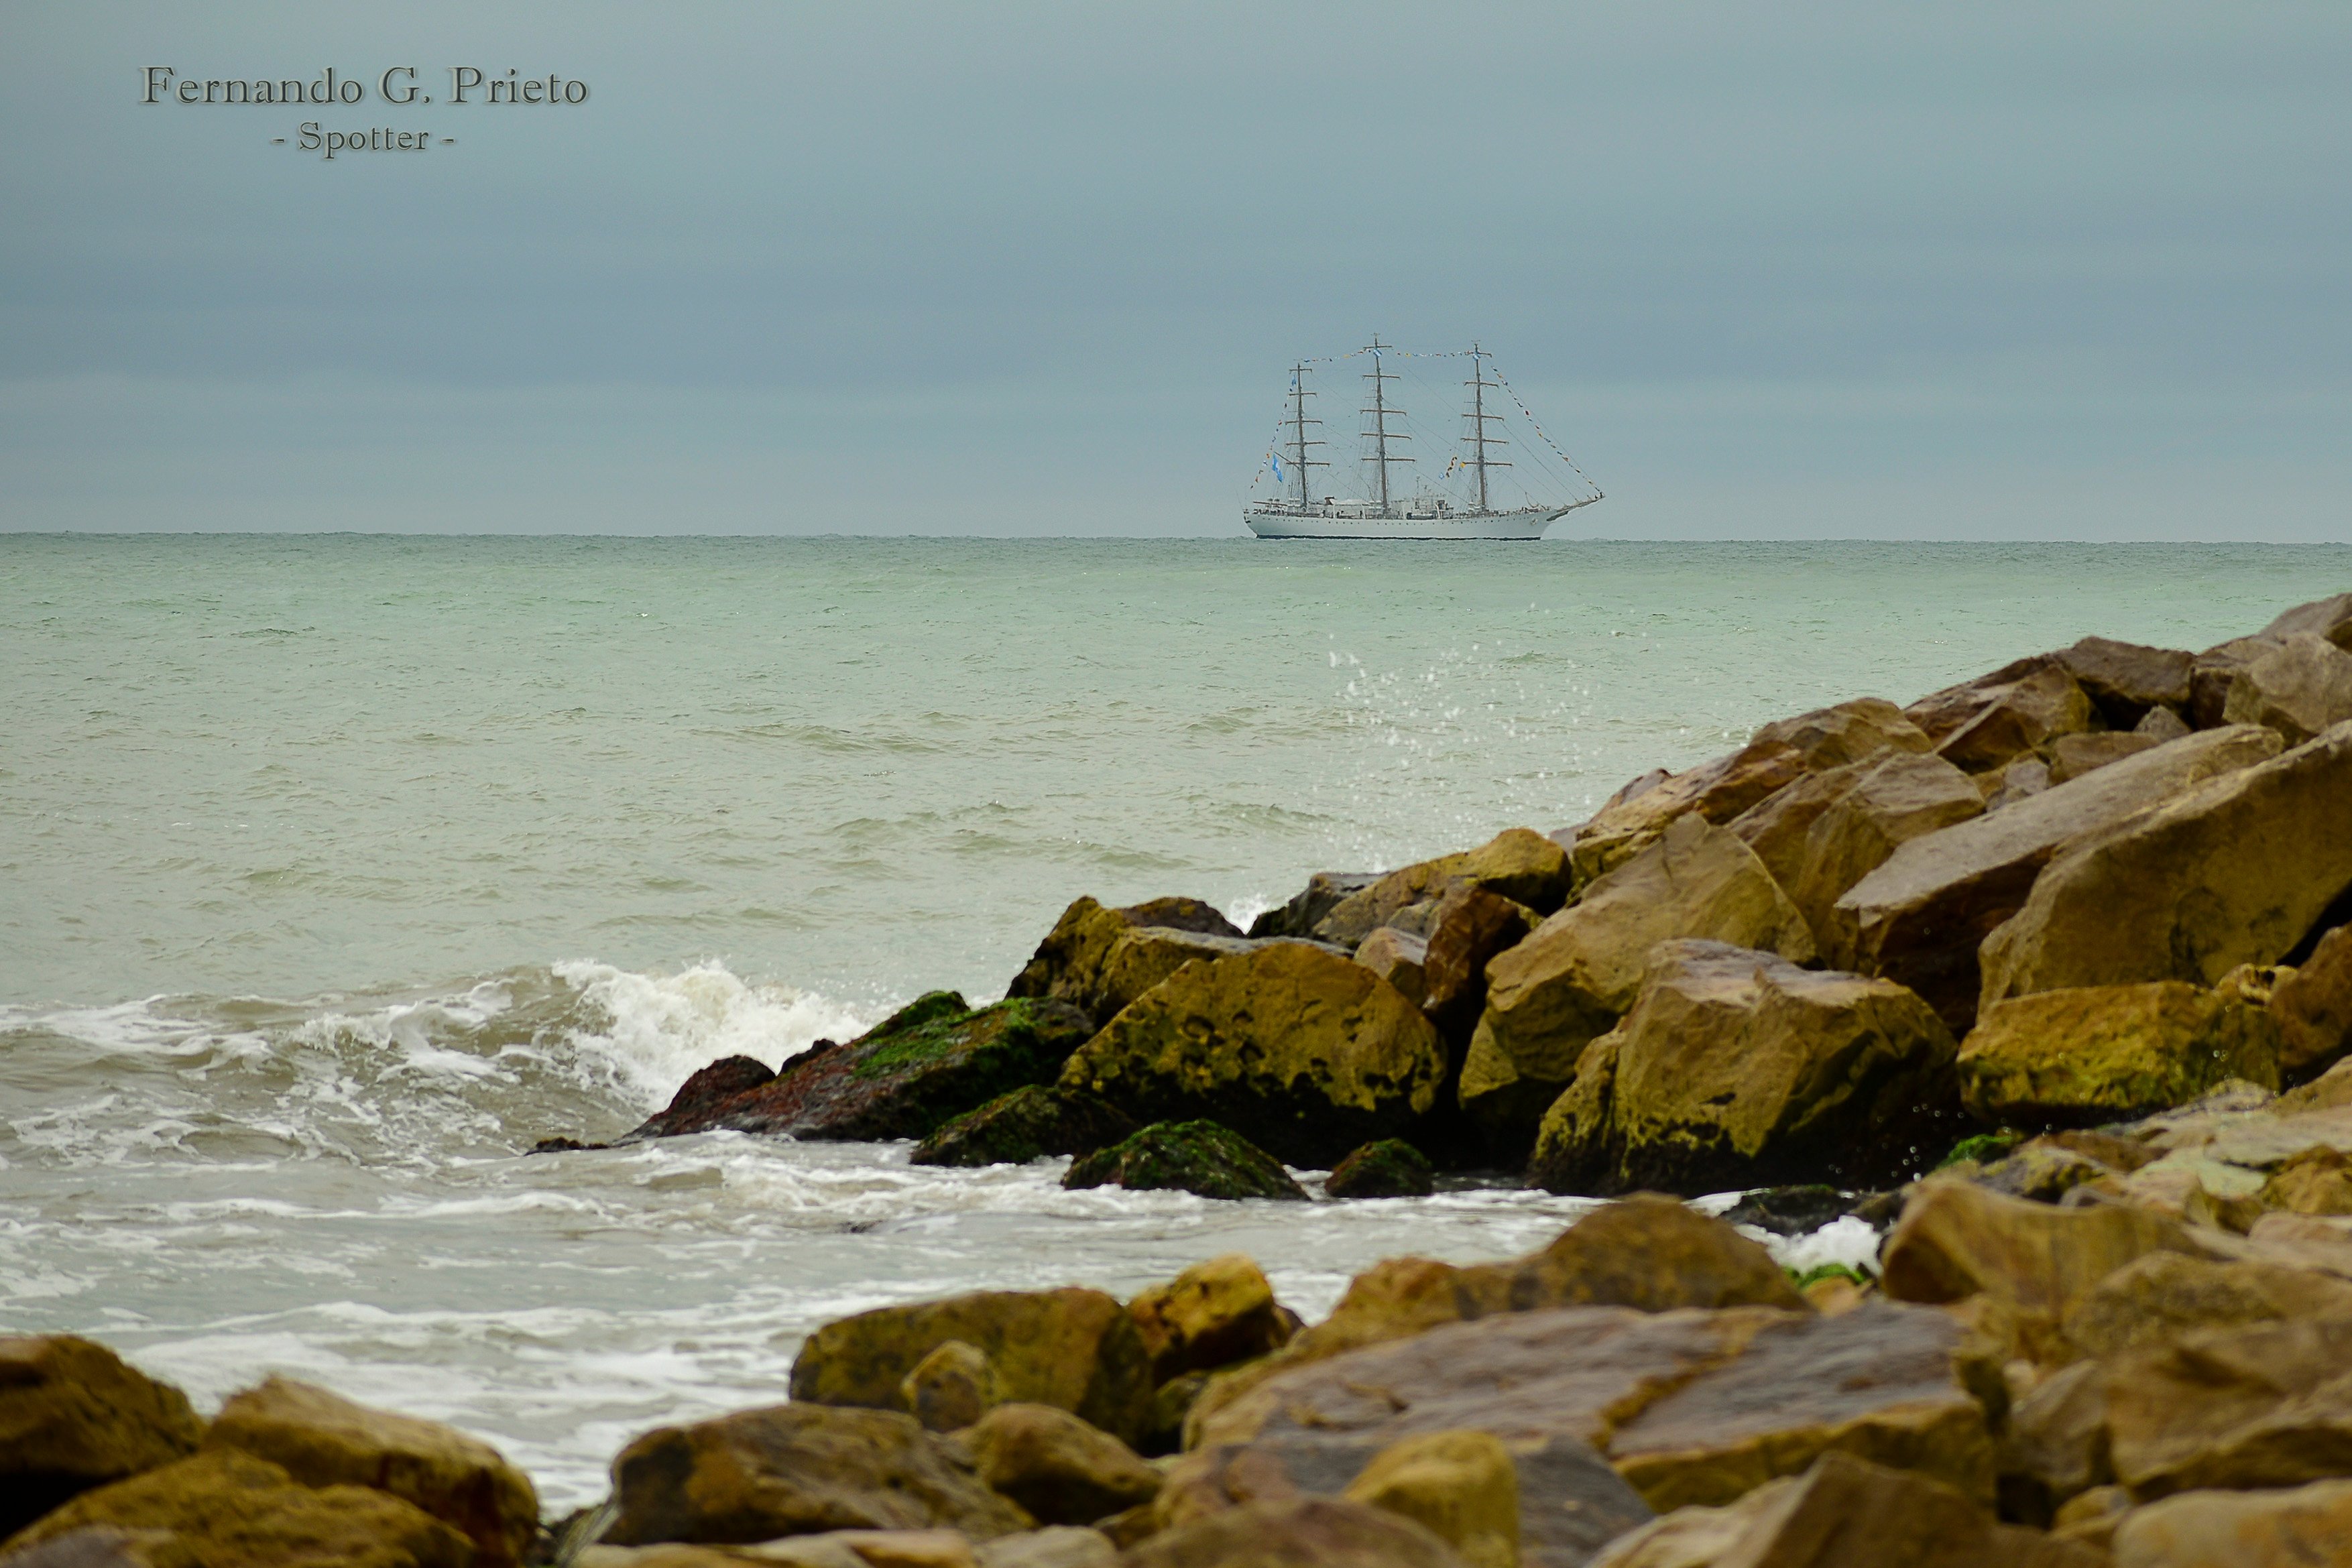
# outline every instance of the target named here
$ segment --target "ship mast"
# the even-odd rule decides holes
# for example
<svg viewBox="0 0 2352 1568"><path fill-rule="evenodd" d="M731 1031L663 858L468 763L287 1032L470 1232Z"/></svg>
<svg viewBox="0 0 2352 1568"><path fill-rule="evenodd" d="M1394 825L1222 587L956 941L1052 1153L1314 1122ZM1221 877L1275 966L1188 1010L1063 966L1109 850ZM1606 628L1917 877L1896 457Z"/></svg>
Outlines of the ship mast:
<svg viewBox="0 0 2352 1568"><path fill-rule="evenodd" d="M1304 412L1304 398L1317 394L1304 388L1304 379L1307 367L1303 361L1294 366L1293 399L1294 402L1293 438L1294 465L1297 476L1297 500L1303 511L1310 507L1308 472L1309 466L1328 466L1328 463L1320 461L1310 462L1307 455L1308 446L1326 444L1320 440L1309 441L1305 435L1305 430L1309 424L1319 425L1324 422L1308 418Z"/></svg>
<svg viewBox="0 0 2352 1568"><path fill-rule="evenodd" d="M1483 350L1475 340L1470 354L1473 361L1473 376L1467 384L1473 392L1472 405L1466 415L1472 422L1470 435L1474 449L1473 465L1476 476L1478 513L1490 512L1487 471L1490 466L1511 466L1510 463L1488 458L1486 449L1489 444L1508 444L1505 438L1489 436L1485 430L1486 422L1503 419L1501 415L1485 413L1483 406L1483 391L1500 384L1487 382L1483 380Z"/></svg>
<svg viewBox="0 0 2352 1568"><path fill-rule="evenodd" d="M1402 418L1406 411L1385 402L1383 383L1387 380L1401 379L1394 373L1381 370L1381 351L1391 346L1382 345L1376 336L1366 350L1373 356L1371 371L1363 378L1372 382L1373 405L1359 412L1372 417L1374 428L1360 433L1374 442L1381 516L1391 516L1389 465L1395 462L1412 462L1412 457L1391 457L1388 451L1390 442L1410 440L1409 434L1388 431L1385 419L1391 413Z"/></svg>

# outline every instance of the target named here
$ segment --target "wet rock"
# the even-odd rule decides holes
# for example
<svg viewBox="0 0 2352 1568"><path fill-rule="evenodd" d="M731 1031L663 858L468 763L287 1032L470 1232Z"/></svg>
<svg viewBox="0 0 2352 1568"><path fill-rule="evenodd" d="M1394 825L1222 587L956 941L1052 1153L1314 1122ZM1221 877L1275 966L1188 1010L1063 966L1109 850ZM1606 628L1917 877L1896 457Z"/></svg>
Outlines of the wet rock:
<svg viewBox="0 0 2352 1568"><path fill-rule="evenodd" d="M1066 1003L1051 1000L1008 1000L974 1011L954 992L936 992L917 999L856 1041L805 1054L758 1086L681 1116L676 1105L620 1140L723 1129L809 1139L864 1141L927 1137L950 1119L1024 1084L1050 1082L1089 1030L1087 1018Z"/></svg>
<svg viewBox="0 0 2352 1568"><path fill-rule="evenodd" d="M1355 951L1354 959L1396 988L1402 995L1417 1006L1425 1002L1427 988L1425 967L1428 945L1426 939L1388 925L1373 931Z"/></svg>
<svg viewBox="0 0 2352 1568"><path fill-rule="evenodd" d="M2104 1568L2105 1559L2094 1550L2000 1521L1974 1498L1929 1478L1832 1451L1801 1476L1759 1488L1728 1506L1684 1508L1617 1542L1593 1560L1592 1568Z"/></svg>
<svg viewBox="0 0 2352 1568"><path fill-rule="evenodd" d="M2273 758L2205 781L2158 807L2073 842L2043 869L2018 913L1983 943L1983 1001L2063 988L2174 979L2211 987L2240 964L2271 965L2290 953L2352 881L2352 815L2343 809L2352 793L2352 723ZM2053 800L2071 788L2087 789L2204 742L2203 735L2151 751L2051 792Z"/></svg>
<svg viewBox="0 0 2352 1568"><path fill-rule="evenodd" d="M1802 969L1773 956L1712 942L1677 941L1654 947L1649 977L1607 1051L1591 1052L1578 1084L1543 1123L1528 1179L1551 1191L1612 1193L1651 1187L1690 1195L1787 1182L1818 1172L1853 1185L1881 1185L1914 1176L1946 1138L1955 1103L1952 1036L1923 1001L1894 982Z"/></svg>
<svg viewBox="0 0 2352 1568"><path fill-rule="evenodd" d="M981 1291L916 1304L878 1308L828 1323L808 1337L793 1364L790 1394L798 1402L903 1410L901 1385L910 1372L940 1345L956 1339L976 1347L988 1358L1005 1399L1054 1405L1129 1442L1139 1437L1149 1416L1151 1387L1149 1354L1133 1321L1120 1301L1100 1291L1072 1287L1045 1291Z"/></svg>
<svg viewBox="0 0 2352 1568"><path fill-rule="evenodd" d="M1188 1268L1174 1279L1139 1292L1127 1306L1150 1357L1154 1380L1162 1383L1189 1372L1209 1370L1270 1353L1286 1343L1296 1330L1295 1319L1280 1306L1265 1274L1249 1256L1236 1252L1219 1255Z"/></svg>
<svg viewBox="0 0 2352 1568"><path fill-rule="evenodd" d="M1140 964L1150 966L1152 948L1184 948L1186 937L1208 937L1210 951L1220 942L1241 938L1242 933L1214 909L1200 900L1177 897L1112 909L1083 895L1067 907L1007 990L1008 998L1050 998L1070 1003L1097 1020L1108 1017L1143 988L1183 961L1172 954L1160 954L1160 975L1138 987L1135 976L1118 976L1114 971ZM1142 952L1120 952L1143 932L1157 934L1141 939Z"/></svg>
<svg viewBox="0 0 2352 1568"><path fill-rule="evenodd" d="M1330 1317L1302 1331L1278 1353L1216 1377L1196 1405L1187 1430L1190 1443L1208 1442L1221 1412L1281 1372L1362 1347L1413 1336L1443 1324L1548 1308L1590 1304L1628 1306L1643 1312L1756 1304L1801 1311L1804 1303L1766 1249L1723 1223L1664 1196L1641 1195L1601 1206L1569 1228L1549 1246L1523 1258L1492 1264L1459 1266L1420 1258L1389 1259L1357 1275Z"/></svg>
<svg viewBox="0 0 2352 1568"><path fill-rule="evenodd" d="M1421 1005L1450 1041L1465 1042L1484 1009L1487 992L1486 967L1493 958L1524 940L1541 921L1529 907L1477 886L1465 884L1451 890L1433 910L1432 929L1423 957L1424 992Z"/></svg>
<svg viewBox="0 0 2352 1568"><path fill-rule="evenodd" d="M2188 1103L2228 1080L2245 1080L2275 1090L2279 1080L2279 1033L2267 1010L2179 981L2044 991L1992 1003L1958 1049L1961 1095L1969 1112L1987 1123L2081 1124L2117 1121Z"/></svg>
<svg viewBox="0 0 2352 1568"><path fill-rule="evenodd" d="M2223 706L2224 723L2261 724L2281 731L2292 745L2302 743L2352 717L2352 655L2315 634L2294 634L2248 662L2234 676Z"/></svg>
<svg viewBox="0 0 2352 1568"><path fill-rule="evenodd" d="M2050 780L2053 785L2064 783L2130 756L2150 749L2160 743L2156 738L2127 731L2103 731L2062 737L2051 747Z"/></svg>
<svg viewBox="0 0 2352 1568"><path fill-rule="evenodd" d="M899 1391L902 1405L926 1430L950 1433L971 1426L1003 1400L1003 1393L992 1363L978 1347L958 1339L940 1343L919 1361L901 1382Z"/></svg>
<svg viewBox="0 0 2352 1568"><path fill-rule="evenodd" d="M953 1529L973 1539L986 1539L1029 1527L1027 1516L946 1458L935 1439L910 1416L894 1412L796 1403L735 1413L689 1426L659 1427L629 1442L614 1461L614 1497L619 1512L603 1540L625 1547L659 1542L748 1542L828 1531Z"/></svg>
<svg viewBox="0 0 2352 1568"><path fill-rule="evenodd" d="M1568 894L1567 856L1559 844L1528 829L1513 827L1478 849L1444 856L1394 871L1340 902L1311 929L1316 938L1352 948L1405 907L1443 895L1458 885L1477 886L1539 911L1557 909Z"/></svg>
<svg viewBox="0 0 2352 1568"><path fill-rule="evenodd" d="M1073 1161L1061 1184L1067 1189L1113 1186L1133 1190L1181 1190L1212 1199L1234 1200L1253 1198L1307 1201L1307 1196L1279 1161L1219 1123L1199 1120L1154 1123L1117 1145Z"/></svg>
<svg viewBox="0 0 2352 1568"><path fill-rule="evenodd" d="M1418 1149L1402 1140L1390 1139L1365 1145L1350 1153L1333 1168L1324 1188L1328 1196L1337 1198L1427 1197L1433 1191L1433 1169Z"/></svg>
<svg viewBox="0 0 2352 1568"><path fill-rule="evenodd" d="M1286 936L1306 938L1328 915L1349 897L1381 881L1384 873L1315 873L1306 888L1279 907L1263 913L1253 923L1247 934L1254 938Z"/></svg>
<svg viewBox="0 0 2352 1568"><path fill-rule="evenodd" d="M143 1375L105 1346L78 1336L0 1336L0 1540L82 1492L182 1458L195 1450L204 1428L181 1390Z"/></svg>
<svg viewBox="0 0 2352 1568"><path fill-rule="evenodd" d="M2058 737L2091 728L2095 716L2090 700L2072 675L2053 658L2009 684L1988 690L1979 712L1937 744L1937 754L1969 773L2000 768L2021 755L2036 752Z"/></svg>
<svg viewBox="0 0 2352 1568"><path fill-rule="evenodd" d="M1847 1213L1854 1195L1823 1185L1801 1185L1757 1189L1745 1194L1738 1203L1720 1216L1726 1223L1765 1229L1782 1236L1807 1235Z"/></svg>
<svg viewBox="0 0 2352 1568"><path fill-rule="evenodd" d="M1126 1568L1466 1568L1463 1559L1427 1528L1394 1513L1340 1499L1310 1496L1289 1500L1253 1503L1215 1513L1144 1541L1120 1559Z"/></svg>
<svg viewBox="0 0 2352 1568"><path fill-rule="evenodd" d="M1981 988L1978 949L1984 937L2024 905L2042 869L2066 842L2132 817L2217 775L2231 773L2277 755L2276 732L2249 726L2202 734L2145 752L2001 809L1907 841L1839 899L1823 939L1825 959L1839 967L1895 979L1922 995L1958 1035L1972 1024Z"/></svg>
<svg viewBox="0 0 2352 1568"><path fill-rule="evenodd" d="M1400 1134L1433 1106L1448 1069L1444 1044L1417 1007L1369 970L1325 948L1281 941L1250 953L1192 965L1140 997L1069 1059L1060 1086L1097 1093L1141 1120L1214 1119L1286 1161L1323 1167L1362 1141Z"/></svg>
<svg viewBox="0 0 2352 1568"><path fill-rule="evenodd" d="M2179 738L2192 732L2192 728L2175 709L2166 707L2152 708L2134 726L2131 733L2161 743Z"/></svg>
<svg viewBox="0 0 2352 1568"><path fill-rule="evenodd" d="M1409 1437L1381 1450L1347 1487L1346 1498L1415 1521L1452 1545L1473 1568L1518 1568L1520 1531L1517 1475L1511 1453L1498 1439L1482 1431L1458 1430Z"/></svg>
<svg viewBox="0 0 2352 1568"><path fill-rule="evenodd" d="M373 1487L338 1485L316 1489L296 1483L279 1466L233 1449L201 1453L83 1493L8 1540L14 1562L28 1548L92 1529L127 1532L134 1541L114 1542L126 1557L164 1568L289 1568L323 1563L362 1568L469 1568L474 1551L467 1537L404 1500ZM83 1542L99 1548L105 1538L84 1535Z"/></svg>
<svg viewBox="0 0 2352 1568"><path fill-rule="evenodd" d="M1676 821L1655 843L1591 884L1577 904L1547 920L1532 936L1489 963L1487 1004L1471 1040L1459 1082L1462 1109L1488 1130L1501 1150L1523 1149L1544 1113L1572 1080L1586 1046L1613 1028L1638 994L1650 950L1661 941L1695 937L1765 950L1801 963L1813 957L1812 939L1803 919L1757 856L1735 835L1692 814Z"/></svg>
<svg viewBox="0 0 2352 1568"><path fill-rule="evenodd" d="M732 1055L713 1061L691 1074L666 1107L627 1135L628 1141L700 1131L711 1126L719 1107L774 1080L776 1073L761 1061L747 1056ZM533 1152L552 1152L557 1145L566 1150L604 1146L579 1144L568 1139L544 1140ZM836 1042L818 1041L811 1054L836 1049Z"/></svg>
<svg viewBox="0 0 2352 1568"><path fill-rule="evenodd" d="M2111 1538L2116 1568L2303 1568L2344 1562L2345 1543L2352 1541L2352 1481L2336 1479L2283 1490L2200 1490L2166 1499L2132 1511L2116 1521Z"/></svg>
<svg viewBox="0 0 2352 1568"><path fill-rule="evenodd" d="M1063 1410L1048 1406L1015 1403L997 1406L977 1424L966 1437L977 1474L989 1487L1010 1498L1037 1520L1047 1524L1085 1524L1150 1500L1161 1488L1161 1474L1122 1442Z"/></svg>
<svg viewBox="0 0 2352 1568"><path fill-rule="evenodd" d="M205 1435L205 1449L235 1449L274 1463L305 1486L368 1485L395 1495L461 1532L474 1543L476 1568L514 1568L525 1559L538 1531L538 1497L528 1477L488 1444L442 1424L362 1406L313 1385L273 1375L257 1386L229 1396Z"/></svg>
<svg viewBox="0 0 2352 1568"><path fill-rule="evenodd" d="M2110 726L2127 729L2154 709L2182 709L2190 700L2195 655L2186 651L2155 648L2090 635L2057 653L2056 659L2079 684Z"/></svg>
<svg viewBox="0 0 2352 1568"><path fill-rule="evenodd" d="M2111 1454L2116 1479L2143 1499L2201 1488L2288 1487L2352 1473L2352 1317L2250 1323L2192 1331L2127 1352L2110 1364L2106 1395Z"/></svg>
<svg viewBox="0 0 2352 1568"><path fill-rule="evenodd" d="M1932 740L1889 702L1867 697L1765 725L1736 753L1688 770L1602 810L1577 831L1570 860L1573 883L1580 889L1655 842L1676 819L1694 814L1708 823L1726 824L1806 775L1824 771L1895 750L1922 752L1931 749Z"/></svg>
<svg viewBox="0 0 2352 1568"><path fill-rule="evenodd" d="M1083 1155L1131 1135L1138 1128L1134 1121L1098 1096L1085 1092L1034 1084L1015 1090L947 1122L917 1145L909 1156L909 1164L970 1167L998 1164L1025 1164L1054 1155Z"/></svg>
<svg viewBox="0 0 2352 1568"><path fill-rule="evenodd" d="M2298 1079L2323 1071L2352 1050L2352 925L2337 926L2321 937L2307 958L2274 988L2269 1006L2281 1035L2280 1064L2284 1075Z"/></svg>

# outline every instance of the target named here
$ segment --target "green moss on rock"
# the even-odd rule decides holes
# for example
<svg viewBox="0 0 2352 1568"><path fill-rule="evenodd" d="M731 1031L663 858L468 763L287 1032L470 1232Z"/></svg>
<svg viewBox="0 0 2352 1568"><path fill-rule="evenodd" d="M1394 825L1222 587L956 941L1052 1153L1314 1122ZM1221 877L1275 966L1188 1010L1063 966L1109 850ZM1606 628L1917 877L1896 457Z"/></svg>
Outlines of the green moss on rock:
<svg viewBox="0 0 2352 1568"><path fill-rule="evenodd" d="M1002 1095L977 1109L953 1118L923 1141L910 1155L910 1164L952 1166L979 1166L995 1164L1026 1164L1048 1156L1086 1155L1126 1138L1137 1130L1134 1121L1098 1097L1083 1092L1029 1085Z"/></svg>
<svg viewBox="0 0 2352 1568"><path fill-rule="evenodd" d="M1412 1145L1401 1139L1387 1139L1367 1144L1353 1151L1334 1168L1326 1185L1326 1193L1332 1197L1362 1198L1430 1196L1433 1189L1433 1171L1430 1162Z"/></svg>
<svg viewBox="0 0 2352 1568"><path fill-rule="evenodd" d="M1307 1196L1277 1160L1228 1128L1211 1121L1153 1124L1117 1145L1076 1160L1063 1179L1066 1189L1115 1186L1135 1190L1185 1190L1205 1197L1223 1199L1261 1198L1305 1201Z"/></svg>

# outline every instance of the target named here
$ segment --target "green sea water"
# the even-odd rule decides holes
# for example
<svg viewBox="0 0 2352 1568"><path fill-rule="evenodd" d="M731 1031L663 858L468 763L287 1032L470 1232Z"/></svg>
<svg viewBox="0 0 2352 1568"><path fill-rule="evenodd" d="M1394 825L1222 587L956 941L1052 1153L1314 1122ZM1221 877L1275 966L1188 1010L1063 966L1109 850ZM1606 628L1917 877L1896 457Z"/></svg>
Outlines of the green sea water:
<svg viewBox="0 0 2352 1568"><path fill-rule="evenodd" d="M522 1155L539 1136L621 1132L716 1054L782 1057L940 985L993 997L1072 897L1202 896L1243 922L1322 869L1373 869L1479 842L1506 826L1567 827L1633 773L1718 755L1768 720L1862 694L1902 700L2088 632L2194 649L2256 630L2291 604L2352 588L2352 547L1820 544L1358 545L1312 542L0 536L0 1331L71 1329L100 1336L209 1401L274 1369L470 1427L522 1458L558 1505L593 1498L612 1451L646 1426L774 1399L806 1329L857 1307L971 1288L1083 1281L1126 1292L1213 1251L1250 1249L1309 1316L1379 1256L1492 1257L1539 1244L1580 1205L1498 1185L1395 1202L1270 1207L1057 1186L1058 1163L974 1172L910 1168L902 1145L804 1145L722 1134L559 1158ZM1799 1243L1792 1261L1870 1246L1865 1231Z"/></svg>

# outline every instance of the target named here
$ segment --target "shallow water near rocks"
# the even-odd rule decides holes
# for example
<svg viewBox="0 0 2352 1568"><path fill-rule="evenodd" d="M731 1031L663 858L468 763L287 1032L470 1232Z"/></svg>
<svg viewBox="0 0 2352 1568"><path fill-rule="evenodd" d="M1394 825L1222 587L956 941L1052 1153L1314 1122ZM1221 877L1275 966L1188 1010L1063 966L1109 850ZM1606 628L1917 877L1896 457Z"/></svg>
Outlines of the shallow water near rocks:
<svg viewBox="0 0 2352 1568"><path fill-rule="evenodd" d="M714 1055L781 1058L937 985L994 997L1068 898L1197 894L1244 920L1319 869L1372 867L1580 818L1629 775L1716 755L1767 719L1864 693L1901 699L2088 632L2197 647L2256 629L2286 605L2352 584L2344 548L1781 546L1287 547L1209 542L0 538L0 1329L89 1332L211 1403L274 1369L482 1433L530 1469L554 1509L596 1496L611 1453L645 1427L780 1398L804 1332L850 1310L975 1288L1086 1282L1125 1294L1215 1251L1248 1250L1310 1319L1368 1262L1403 1251L1474 1261L1539 1247L1586 1206L1507 1185L1457 1182L1430 1199L1300 1206L1059 1188L1060 1162L970 1172L909 1168L906 1145L799 1145L719 1134L622 1150L525 1156L538 1137L624 1131ZM1853 1222L1779 1248L1795 1264L1868 1255L1868 1229Z"/></svg>

